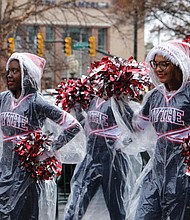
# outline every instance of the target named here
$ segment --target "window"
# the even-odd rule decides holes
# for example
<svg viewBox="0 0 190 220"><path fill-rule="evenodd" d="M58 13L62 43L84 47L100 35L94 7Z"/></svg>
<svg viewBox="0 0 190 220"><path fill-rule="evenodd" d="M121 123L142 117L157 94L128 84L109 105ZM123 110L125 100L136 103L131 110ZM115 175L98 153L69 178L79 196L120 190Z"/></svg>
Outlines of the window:
<svg viewBox="0 0 190 220"><path fill-rule="evenodd" d="M42 0L42 3L47 4L52 4L56 3L56 0Z"/></svg>
<svg viewBox="0 0 190 220"><path fill-rule="evenodd" d="M53 28L49 26L47 26L46 29L45 38L46 42L53 42L54 38L54 35Z"/></svg>
<svg viewBox="0 0 190 220"><path fill-rule="evenodd" d="M90 35L90 30L92 29L86 28L76 27L72 27L70 28L64 28L62 33L63 39L68 36L71 37L73 46L79 42L88 44L88 39ZM83 74L87 73L87 69L90 61L90 58L88 52L88 48L82 49L78 48L76 48L72 50L72 54L71 58L78 62L79 68L79 69L74 76L74 77L78 77L82 75ZM74 72L70 72L71 74Z"/></svg>
<svg viewBox="0 0 190 220"><path fill-rule="evenodd" d="M63 32L63 39L68 36L72 38L72 42L74 43L75 42L88 42L89 30L89 28L84 28L74 27L72 28L64 29Z"/></svg>
<svg viewBox="0 0 190 220"><path fill-rule="evenodd" d="M27 39L27 30L25 26L18 26L16 31L15 42L15 51L21 51L23 50L27 51L28 46Z"/></svg>
<svg viewBox="0 0 190 220"><path fill-rule="evenodd" d="M37 48L36 41L37 31L37 27L35 26L28 26L27 30L28 34L28 41L27 39L28 43L28 47L30 48L28 48L31 52L36 53Z"/></svg>
<svg viewBox="0 0 190 220"><path fill-rule="evenodd" d="M107 28L101 28L99 29L98 30L98 49L107 50Z"/></svg>

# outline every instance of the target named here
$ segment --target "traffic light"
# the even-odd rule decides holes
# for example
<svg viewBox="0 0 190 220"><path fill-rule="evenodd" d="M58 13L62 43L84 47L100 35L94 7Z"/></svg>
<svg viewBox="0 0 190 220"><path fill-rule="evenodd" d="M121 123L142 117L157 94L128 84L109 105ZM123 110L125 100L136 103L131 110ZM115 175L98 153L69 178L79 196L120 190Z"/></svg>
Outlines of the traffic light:
<svg viewBox="0 0 190 220"><path fill-rule="evenodd" d="M44 39L42 33L38 33L37 36L37 55L43 57L44 55Z"/></svg>
<svg viewBox="0 0 190 220"><path fill-rule="evenodd" d="M64 40L64 53L66 56L70 56L72 53L72 48L71 43L72 45L72 41L71 37L66 37Z"/></svg>
<svg viewBox="0 0 190 220"><path fill-rule="evenodd" d="M91 57L97 56L96 55L96 40L95 36L90 36L89 39L89 53Z"/></svg>
<svg viewBox="0 0 190 220"><path fill-rule="evenodd" d="M8 54L9 56L13 53L15 49L14 39L15 38L11 37L7 39L8 49Z"/></svg>

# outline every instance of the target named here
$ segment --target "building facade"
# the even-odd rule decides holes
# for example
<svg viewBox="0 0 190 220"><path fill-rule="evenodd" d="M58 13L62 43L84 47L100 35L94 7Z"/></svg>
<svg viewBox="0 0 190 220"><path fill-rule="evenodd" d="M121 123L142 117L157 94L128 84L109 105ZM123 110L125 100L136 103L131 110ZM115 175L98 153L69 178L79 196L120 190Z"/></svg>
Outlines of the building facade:
<svg viewBox="0 0 190 220"><path fill-rule="evenodd" d="M13 34L15 41L15 51L26 51L34 53L37 53L37 34L41 33L44 39L44 53L43 55L47 61L45 72L42 81L42 90L55 88L64 78L78 78L87 73L90 63L101 58L105 55L115 55L126 59L129 57L134 55L134 32L135 25L127 21L123 24L118 24L116 14L113 7L115 1L109 0L90 0L88 1L78 1L65 3L63 8L52 8L52 9L30 17L21 24ZM137 30L138 35L137 42L137 61L143 61L145 56L144 37L144 28L143 26ZM97 51L95 56L91 57L89 56L88 47L88 41L90 36L94 36L96 40L96 47ZM70 37L72 41L72 54L69 56L65 56L64 51L64 41L65 37ZM44 5L52 5L58 0L43 0ZM26 2L26 0L20 0L17 2ZM37 5L36 7L41 7Z"/></svg>

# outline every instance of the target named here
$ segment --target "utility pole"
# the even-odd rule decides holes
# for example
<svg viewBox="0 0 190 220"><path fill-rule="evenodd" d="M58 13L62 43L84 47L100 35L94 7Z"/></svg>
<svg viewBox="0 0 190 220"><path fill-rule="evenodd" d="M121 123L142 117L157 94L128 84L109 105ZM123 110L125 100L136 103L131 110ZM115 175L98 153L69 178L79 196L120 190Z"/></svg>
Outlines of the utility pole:
<svg viewBox="0 0 190 220"><path fill-rule="evenodd" d="M136 7L134 10L135 10L134 15L134 59L137 60L137 55L138 41L138 15Z"/></svg>
<svg viewBox="0 0 190 220"><path fill-rule="evenodd" d="M2 0L0 0L0 44L2 41ZM1 49L0 47L0 52L1 52L2 47ZM1 54L2 53L0 53L0 54ZM0 58L0 60L1 60L1 59Z"/></svg>
<svg viewBox="0 0 190 220"><path fill-rule="evenodd" d="M2 0L0 0L0 34L1 34L1 27L2 27ZM0 36L1 36L1 35Z"/></svg>
<svg viewBox="0 0 190 220"><path fill-rule="evenodd" d="M2 42L2 0L0 0L0 74L2 71L1 72L2 69L2 45L3 47ZM2 85L2 73L0 76L0 85Z"/></svg>

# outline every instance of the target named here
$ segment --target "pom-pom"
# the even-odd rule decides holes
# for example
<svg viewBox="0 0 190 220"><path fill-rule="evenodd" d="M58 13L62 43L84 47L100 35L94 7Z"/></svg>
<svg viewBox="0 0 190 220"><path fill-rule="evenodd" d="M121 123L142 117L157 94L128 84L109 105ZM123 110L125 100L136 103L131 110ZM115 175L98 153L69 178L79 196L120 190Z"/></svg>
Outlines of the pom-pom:
<svg viewBox="0 0 190 220"><path fill-rule="evenodd" d="M83 78L75 80L73 79L66 80L61 82L58 86L56 90L58 91L58 94L56 98L56 104L64 110L68 112L74 107L76 103L79 103L80 105L83 109L87 109L89 104L90 104L91 99L91 95L94 94L93 88L90 85L88 81L87 77L83 77Z"/></svg>
<svg viewBox="0 0 190 220"><path fill-rule="evenodd" d="M182 42L185 42L190 44L190 35L188 35L184 40L183 38Z"/></svg>
<svg viewBox="0 0 190 220"><path fill-rule="evenodd" d="M148 75L149 70L145 62L141 62L139 63L131 57L127 60L122 59L117 57L112 58L104 56L100 61L96 61L92 63L88 72L88 75L82 78L77 80L71 79L63 81L59 84L57 88L58 94L56 98L56 104L64 110L69 112L74 107L76 103L79 103L82 109L85 110L87 109L92 99L95 95L105 99L115 96L118 100L121 95L127 95L131 99L136 99L142 91L146 90L146 87L150 85L150 79Z"/></svg>
<svg viewBox="0 0 190 220"><path fill-rule="evenodd" d="M183 143L182 146L182 150L181 154L184 159L184 165L185 163L187 167L186 168L186 175L190 176L190 136L187 137L189 138L185 138Z"/></svg>
<svg viewBox="0 0 190 220"><path fill-rule="evenodd" d="M40 156L41 156L46 152L50 151L50 148L52 144L52 139L50 138L51 134L48 133L42 134L42 132L32 132L34 133L29 133L29 134L19 138L21 138L21 139L16 145L14 149L17 154L19 155L20 159L20 166L26 169L26 171L30 173L31 177L37 180L48 180L52 179L57 176L61 175L62 166L55 156L48 157L44 160L43 161L39 161Z"/></svg>
<svg viewBox="0 0 190 220"><path fill-rule="evenodd" d="M148 74L149 70L145 62L141 62L139 63L131 57L127 60L122 59L117 57L111 58L107 57L103 57L100 61L92 63L90 68L88 77L91 84L95 89L95 94L98 96L103 97L103 96L108 98L114 96L119 99L122 94L129 96L129 98L134 98L138 96L140 91L144 91L146 86L150 85L150 81Z"/></svg>

